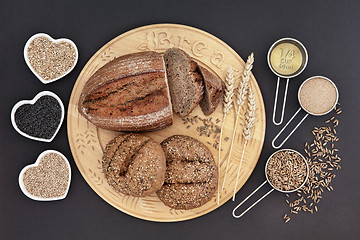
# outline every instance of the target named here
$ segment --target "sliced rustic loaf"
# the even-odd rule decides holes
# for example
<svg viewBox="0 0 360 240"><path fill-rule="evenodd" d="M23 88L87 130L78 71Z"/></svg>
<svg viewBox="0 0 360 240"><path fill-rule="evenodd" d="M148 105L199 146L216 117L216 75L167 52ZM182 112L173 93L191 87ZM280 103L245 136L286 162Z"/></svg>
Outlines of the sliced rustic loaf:
<svg viewBox="0 0 360 240"><path fill-rule="evenodd" d="M167 74L168 82L171 98L173 109L175 113L182 117L188 115L199 103L203 97L204 89L202 78L199 72L198 64L185 52L177 48L172 48L167 50L164 54L164 58L166 65Z"/></svg>
<svg viewBox="0 0 360 240"><path fill-rule="evenodd" d="M152 131L161 129L170 126L173 120L173 116L166 76L164 60L161 54L154 52L140 52L119 57L106 64L94 73L86 83L81 94L78 107L81 114L91 122L97 126L105 129L121 131Z"/></svg>
<svg viewBox="0 0 360 240"><path fill-rule="evenodd" d="M204 67L199 66L199 69L203 79L204 83L204 94L203 98L200 103L200 106L203 112L206 116L211 115L216 109L223 95L223 90L224 88L222 80L213 74L208 70Z"/></svg>

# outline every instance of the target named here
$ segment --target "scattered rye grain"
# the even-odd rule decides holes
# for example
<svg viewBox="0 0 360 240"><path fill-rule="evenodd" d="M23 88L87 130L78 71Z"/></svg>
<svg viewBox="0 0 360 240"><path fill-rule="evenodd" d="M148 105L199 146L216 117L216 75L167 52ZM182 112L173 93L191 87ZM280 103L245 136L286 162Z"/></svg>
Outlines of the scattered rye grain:
<svg viewBox="0 0 360 240"><path fill-rule="evenodd" d="M329 192L335 189L330 185L335 176L334 171L341 169L341 158L338 154L339 151L335 144L340 140L334 127L338 127L340 122L337 118L342 111L338 103L333 112L334 116L325 121L326 126L314 127L311 132L314 138L310 143L306 142L304 146L304 151L307 155L306 160L310 168L309 177L305 185L295 194L290 194L290 198L286 196L288 203L290 213L299 212L301 211L311 213L318 212L318 205L323 197L324 190ZM303 203L299 208L299 201L302 197L304 205Z"/></svg>

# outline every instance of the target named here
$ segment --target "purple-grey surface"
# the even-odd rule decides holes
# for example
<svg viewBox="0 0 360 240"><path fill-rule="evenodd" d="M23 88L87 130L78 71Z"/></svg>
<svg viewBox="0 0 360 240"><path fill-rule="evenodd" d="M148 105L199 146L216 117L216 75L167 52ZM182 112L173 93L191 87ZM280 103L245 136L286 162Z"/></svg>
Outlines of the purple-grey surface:
<svg viewBox="0 0 360 240"><path fill-rule="evenodd" d="M360 239L360 206L357 202L360 198L359 124L360 114L359 108L360 76L359 58L360 54L360 1L352 1L216 1L212 0L202 1L135 1L112 0L106 1L67 1L27 1L2 1L0 11L0 71L2 90L0 105L0 162L0 239L78 239L272 239ZM84 180L76 166L69 147L65 120L56 138L50 143L37 142L23 137L13 129L10 120L10 112L15 103L23 99L30 99L39 92L45 90L53 91L61 98L67 108L72 88L81 70L93 54L102 46L115 37L133 28L155 23L177 23L192 26L213 34L228 44L244 59L253 51L255 56L254 74L262 91L265 104L267 125L264 147L256 168L246 184L237 194L237 202L230 201L212 212L196 219L175 223L156 223L135 218L115 209L99 197ZM318 206L319 210L316 214L300 213L284 224L283 215L288 209L282 193L274 192L240 219L234 219L231 213L236 204L265 180L264 171L266 159L274 150L271 146L272 139L280 129L272 124L272 109L277 78L268 67L266 57L269 47L277 40L284 37L292 37L301 41L308 48L309 62L303 73L290 80L285 120L300 107L296 97L298 88L306 78L316 75L323 75L333 80L339 89L341 106L344 112L339 116L340 125L337 129L340 140L337 144L342 161L342 169L337 172L332 184L334 191L325 193ZM38 155L47 148L60 151L69 159L72 169L72 181L68 195L64 200L52 202L36 202L26 197L19 188L17 178L23 167L34 162ZM79 60L75 69L61 80L46 85L40 82L28 68L23 58L23 48L29 37L38 32L45 32L56 38L64 37L73 40L79 49ZM304 141L312 141L311 129L315 126L320 126L329 116L317 117L310 116L284 146L303 152Z"/></svg>

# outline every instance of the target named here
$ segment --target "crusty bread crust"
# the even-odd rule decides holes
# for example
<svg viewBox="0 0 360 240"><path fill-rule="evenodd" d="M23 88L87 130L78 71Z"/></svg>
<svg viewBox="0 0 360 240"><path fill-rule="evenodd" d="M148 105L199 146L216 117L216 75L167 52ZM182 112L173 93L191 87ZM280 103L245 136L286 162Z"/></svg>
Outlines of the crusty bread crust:
<svg viewBox="0 0 360 240"><path fill-rule="evenodd" d="M137 132L158 130L170 126L173 121L172 107L169 94L164 61L162 55L158 53L152 51L129 54L116 58L102 67L92 75L85 85L80 96L78 107L80 113L87 119L95 125L101 128L119 131L135 131ZM150 85L146 83L150 81L156 81L157 85ZM124 99L124 97L129 97L130 94L131 99ZM119 99L123 100L119 104Z"/></svg>
<svg viewBox="0 0 360 240"><path fill-rule="evenodd" d="M124 194L139 197L147 196L155 192L160 189L164 182L166 162L164 153L159 143L157 143L150 138L143 135L130 133L130 134L119 135L108 143L103 154L102 165L104 173L108 183L117 191Z"/></svg>
<svg viewBox="0 0 360 240"><path fill-rule="evenodd" d="M166 171L164 184L157 194L159 198L163 203L171 208L178 209L190 209L199 207L211 200L215 193L217 188L218 178L218 173L215 161L209 149L201 142L189 136L175 135L164 140L161 144L166 157Z"/></svg>

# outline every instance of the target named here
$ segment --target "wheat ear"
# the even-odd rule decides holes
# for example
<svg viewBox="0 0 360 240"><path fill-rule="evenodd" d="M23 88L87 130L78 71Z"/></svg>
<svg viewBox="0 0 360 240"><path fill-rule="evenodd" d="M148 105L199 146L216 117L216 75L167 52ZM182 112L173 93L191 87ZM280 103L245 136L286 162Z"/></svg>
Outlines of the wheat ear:
<svg viewBox="0 0 360 240"><path fill-rule="evenodd" d="M220 177L220 173L221 153L222 137L225 120L227 115L230 111L233 105L234 85L234 73L232 67L230 66L227 71L227 73L225 79L225 87L223 103L223 116L221 126L219 143L218 156L218 173ZM220 181L218 181L218 191L217 202L219 205L220 201Z"/></svg>
<svg viewBox="0 0 360 240"><path fill-rule="evenodd" d="M236 183L234 188L233 197L233 201L235 201L235 196L239 177L242 164L246 146L247 144L251 139L254 126L256 117L256 102L254 94L251 88L249 88L248 101L248 108L245 117L245 122L243 131L242 135L243 134L245 141L239 165L236 179Z"/></svg>
<svg viewBox="0 0 360 240"><path fill-rule="evenodd" d="M225 173L221 190L222 192L224 189L227 175L229 164L231 158L232 150L236 133L236 129L237 127L240 114L240 111L246 100L248 91L249 81L251 75L251 71L253 67L254 60L254 56L252 52L248 58L241 76L240 82L238 88L237 87L235 98L236 96L236 102L237 108L235 124L233 131L232 139L230 147L229 155L227 159L227 163Z"/></svg>

